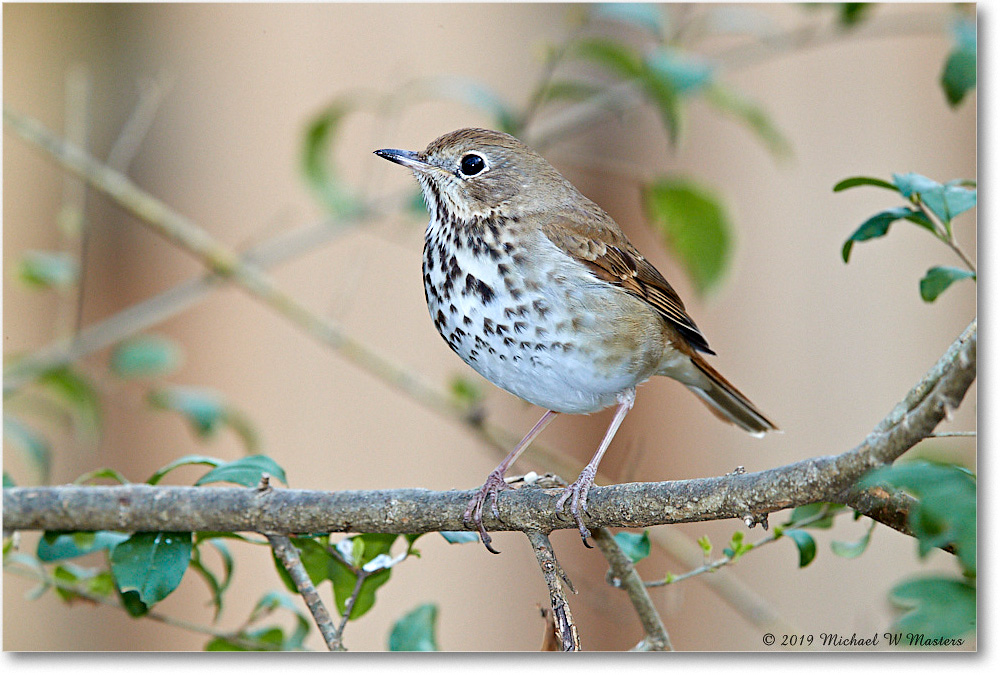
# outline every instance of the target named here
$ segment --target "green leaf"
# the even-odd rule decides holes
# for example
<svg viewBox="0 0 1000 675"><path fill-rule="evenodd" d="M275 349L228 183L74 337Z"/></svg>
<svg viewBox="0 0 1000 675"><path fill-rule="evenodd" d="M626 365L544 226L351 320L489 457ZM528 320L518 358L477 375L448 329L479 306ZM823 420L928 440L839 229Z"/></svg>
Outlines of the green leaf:
<svg viewBox="0 0 1000 675"><path fill-rule="evenodd" d="M936 236L939 236L935 224L921 211L916 211L904 217L904 219L915 224L927 230Z"/></svg>
<svg viewBox="0 0 1000 675"><path fill-rule="evenodd" d="M204 646L204 651L211 652L257 652L284 651L286 642L283 628L276 626L270 626L264 628L241 632L232 638L218 637L212 639Z"/></svg>
<svg viewBox="0 0 1000 675"><path fill-rule="evenodd" d="M5 414L3 418L3 434L4 440L11 443L21 451L29 464L38 474L39 482L43 484L48 483L51 471L51 451L49 443L39 434L16 418Z"/></svg>
<svg viewBox="0 0 1000 675"><path fill-rule="evenodd" d="M845 242L842 249L842 256L845 263L849 261L850 254L854 243L884 236L888 233L890 226L898 220L907 218L920 212L908 207L898 207L882 211L866 220Z"/></svg>
<svg viewBox="0 0 1000 675"><path fill-rule="evenodd" d="M766 111L758 104L745 98L734 90L719 82L715 82L705 89L705 97L708 102L722 112L732 115L748 126L751 131L755 133L771 153L778 157L790 156L792 149L791 144L777 128Z"/></svg>
<svg viewBox="0 0 1000 675"><path fill-rule="evenodd" d="M645 78L644 82L647 95L657 107L671 147L675 147L680 139L682 121L682 112L679 100L674 91L660 81L653 78Z"/></svg>
<svg viewBox="0 0 1000 675"><path fill-rule="evenodd" d="M420 557L420 552L414 546L416 542L425 533L411 533L409 534L403 535L407 543L407 554Z"/></svg>
<svg viewBox="0 0 1000 675"><path fill-rule="evenodd" d="M77 599L86 597L86 594L107 597L114 591L114 585L109 572L92 568L83 567L70 563L63 565L58 565L53 568L52 576L56 581L75 586L76 590L59 586L54 587L55 592L63 601L70 603Z"/></svg>
<svg viewBox="0 0 1000 675"><path fill-rule="evenodd" d="M838 192L848 189L860 186L873 186L882 188L897 192L899 191L897 186L884 180L877 178L865 176L855 176L843 180L839 182L834 186L833 191Z"/></svg>
<svg viewBox="0 0 1000 675"><path fill-rule="evenodd" d="M465 377L460 376L456 376L451 379L450 386L450 391L453 398L460 406L470 408L482 402L484 398L484 393L477 383Z"/></svg>
<svg viewBox="0 0 1000 675"><path fill-rule="evenodd" d="M926 577L905 581L895 586L890 593L891 602L902 608L911 609L896 621L895 628L901 632L921 634L929 638L955 638L974 631L976 627L976 589L967 583L944 577Z"/></svg>
<svg viewBox="0 0 1000 675"><path fill-rule="evenodd" d="M89 443L96 443L101 427L101 411L100 400L89 379L77 373L68 367L60 367L47 372L37 380L44 391L69 412L73 420L76 433L79 438Z"/></svg>
<svg viewBox="0 0 1000 675"><path fill-rule="evenodd" d="M179 412L187 418L198 436L206 437L214 433L222 422L225 408L222 397L218 393L204 389L174 386L149 392L149 403L159 408Z"/></svg>
<svg viewBox="0 0 1000 675"><path fill-rule="evenodd" d="M614 535L614 539L623 552L628 556L632 563L636 563L649 556L651 549L651 545L647 530L643 530L642 534L624 531L618 533Z"/></svg>
<svg viewBox="0 0 1000 675"><path fill-rule="evenodd" d="M215 434L222 425L228 426L240 437L248 451L254 452L259 445L256 433L248 419L239 411L227 404L220 393L206 388L173 386L151 391L147 399L155 407L180 413L189 421L197 436L207 438Z"/></svg>
<svg viewBox="0 0 1000 675"><path fill-rule="evenodd" d="M249 487L256 487L259 483L264 472L288 485L284 470L270 457L263 455L251 455L231 462L219 465L196 481L194 485L202 485L214 482L230 482Z"/></svg>
<svg viewBox="0 0 1000 675"><path fill-rule="evenodd" d="M706 558L710 555L713 549L713 546L710 541L708 535L703 535L698 538L697 542L703 553Z"/></svg>
<svg viewBox="0 0 1000 675"><path fill-rule="evenodd" d="M651 76L660 79L678 95L688 95L703 89L711 83L715 69L712 64L706 60L693 55L683 53L675 49L660 47L647 54L644 61L647 73Z"/></svg>
<svg viewBox="0 0 1000 675"><path fill-rule="evenodd" d="M79 557L99 550L112 549L120 543L128 539L129 535L118 532L107 531L87 532L69 532L47 531L39 541L35 555L43 562L51 562Z"/></svg>
<svg viewBox="0 0 1000 675"><path fill-rule="evenodd" d="M869 473L858 483L862 487L885 484L904 490L916 497L917 501L908 516L908 523L918 540L918 552L922 557L935 547L952 545L964 570L972 574L976 573L976 479L970 472L958 466L921 461L912 461L881 468Z"/></svg>
<svg viewBox="0 0 1000 675"><path fill-rule="evenodd" d="M479 538L477 534L473 532L461 531L439 531L440 535L450 544L460 544L477 542Z"/></svg>
<svg viewBox="0 0 1000 675"><path fill-rule="evenodd" d="M85 579L85 589L92 594L98 595L104 597L110 596L115 590L114 582L111 573L106 570L97 572L94 576Z"/></svg>
<svg viewBox="0 0 1000 675"><path fill-rule="evenodd" d="M959 105L967 93L975 88L977 83L977 46L976 25L973 19L961 19L953 26L954 46L945 63L941 78L941 83L948 101L953 108Z"/></svg>
<svg viewBox="0 0 1000 675"><path fill-rule="evenodd" d="M356 107L356 102L352 99L345 97L334 102L309 122L304 137L302 156L302 168L308 183L325 207L336 216L345 217L356 213L358 209L357 201L346 191L339 179L331 161L333 143L343 118Z"/></svg>
<svg viewBox="0 0 1000 675"><path fill-rule="evenodd" d="M572 80L555 80L549 82L542 94L541 101L543 103L562 101L578 102L593 97L601 91L601 87L587 82Z"/></svg>
<svg viewBox="0 0 1000 675"><path fill-rule="evenodd" d="M808 533L803 530L795 529L789 529L783 533L795 542L799 555L799 567L802 568L810 564L816 556L816 544L814 538Z"/></svg>
<svg viewBox="0 0 1000 675"><path fill-rule="evenodd" d="M178 586L191 559L192 549L192 536L190 532L138 532L114 547L110 555L111 570L118 588L125 594L135 592L139 600L148 608L165 598Z"/></svg>
<svg viewBox="0 0 1000 675"><path fill-rule="evenodd" d="M731 238L729 222L719 200L714 194L686 179L662 179L645 188L644 197L646 210L651 221L664 238L670 249L683 265L700 293L708 293L720 280L728 265L731 253Z"/></svg>
<svg viewBox="0 0 1000 675"><path fill-rule="evenodd" d="M348 538L348 540L360 539L363 545L363 552L353 567L346 565L336 557L332 558L329 573L334 590L334 594L338 612L342 615L346 608L346 602L354 592L358 576L356 570L380 555L387 554L398 535L392 534L363 534ZM391 569L384 568L367 576L362 583L360 590L349 617L350 620L355 620L364 615L375 603L375 591L389 580Z"/></svg>
<svg viewBox="0 0 1000 675"><path fill-rule="evenodd" d="M73 482L74 485L84 485L98 479L107 479L112 480L120 484L125 485L130 483L124 475L112 468L105 467L90 471L76 478Z"/></svg>
<svg viewBox="0 0 1000 675"><path fill-rule="evenodd" d="M406 209L418 216L426 216L428 213L426 202L424 198L422 190L418 188L406 202Z"/></svg>
<svg viewBox="0 0 1000 675"><path fill-rule="evenodd" d="M656 37L662 37L665 27L665 21L661 6L653 3L606 2L594 5L592 11L592 18L606 19L637 26L646 30Z"/></svg>
<svg viewBox="0 0 1000 675"><path fill-rule="evenodd" d="M954 282L965 279L976 279L975 273L968 270L946 266L935 266L929 270L921 280L919 286L922 299L926 302L932 302Z"/></svg>
<svg viewBox="0 0 1000 675"><path fill-rule="evenodd" d="M733 533L729 546L722 552L733 561L734 561L755 547L752 543L745 543L743 531L737 531Z"/></svg>
<svg viewBox="0 0 1000 675"><path fill-rule="evenodd" d="M794 508L790 516L788 522L784 524L787 527L806 527L816 529L829 529L833 526L835 515L844 508L843 505L823 502L818 502ZM824 509L827 510L827 514L818 520L807 525L799 525L804 521L817 517Z"/></svg>
<svg viewBox="0 0 1000 675"><path fill-rule="evenodd" d="M419 606L395 622L388 639L388 649L393 652L412 651L438 651L436 636L436 624L438 609L436 605L427 603Z"/></svg>
<svg viewBox="0 0 1000 675"><path fill-rule="evenodd" d="M837 3L838 9L838 18L840 26L845 29L851 28L858 24L870 10L872 6L871 3L863 3L848 2L844 3Z"/></svg>
<svg viewBox="0 0 1000 675"><path fill-rule="evenodd" d="M926 192L930 192L942 188L941 184L920 174L911 172L904 174L893 174L893 180L898 190L904 197L909 198L916 194L918 195Z"/></svg>
<svg viewBox="0 0 1000 675"><path fill-rule="evenodd" d="M195 465L205 465L217 467L225 463L223 460L211 457L198 455L186 455L163 466L147 479L146 483L150 485L154 485L158 484L166 474L173 470L182 466Z"/></svg>
<svg viewBox="0 0 1000 675"><path fill-rule="evenodd" d="M146 604L141 601L139 593L133 590L129 591L122 591L116 584L115 588L122 606L128 614L134 618L140 618L148 614L150 608Z"/></svg>
<svg viewBox="0 0 1000 675"><path fill-rule="evenodd" d="M215 609L213 617L213 622L217 621L223 607L223 596L231 581L234 564L232 556L224 542L209 538L208 543L217 551L223 563L223 576L221 581L201 560L201 549L196 545L193 550L193 556L190 564L192 569L204 579L209 587L211 595L211 603Z"/></svg>
<svg viewBox="0 0 1000 675"><path fill-rule="evenodd" d="M235 539L246 543L264 546L268 546L267 540L260 540L232 532L210 531L194 532L194 542L195 546L199 545L203 542L213 539Z"/></svg>
<svg viewBox="0 0 1000 675"><path fill-rule="evenodd" d="M69 253L34 250L26 252L19 263L18 272L19 278L31 287L44 288L66 287L76 283L79 272L76 260Z"/></svg>
<svg viewBox="0 0 1000 675"><path fill-rule="evenodd" d="M302 564L314 586L318 587L320 583L329 579L331 565L333 558L324 544L308 537L291 537L290 540L298 551ZM297 593L297 589L295 584L285 567L272 550L272 556L276 569L289 592Z"/></svg>
<svg viewBox="0 0 1000 675"><path fill-rule="evenodd" d="M845 559L852 559L862 554L868 548L876 522L872 521L871 525L867 528L865 534L858 540L854 542L844 542L835 540L831 542L831 549L834 554Z"/></svg>
<svg viewBox="0 0 1000 675"><path fill-rule="evenodd" d="M287 595L274 591L265 594L254 607L245 625L254 623L280 609L290 611L296 617L296 628L293 634L286 639L283 629L273 626L241 631L236 637L240 640L220 638L213 639L204 648L209 651L263 651L294 650L301 649L304 639L310 630L310 622ZM253 647L244 644L240 641L255 643Z"/></svg>
<svg viewBox="0 0 1000 675"><path fill-rule="evenodd" d="M162 376L177 368L181 361L181 350L174 342L164 337L144 334L119 343L112 351L110 364L113 372L120 377L131 378Z"/></svg>
<svg viewBox="0 0 1000 675"><path fill-rule="evenodd" d="M958 215L976 206L977 200L977 190L962 186L963 181L952 181L945 185L939 183L919 174L913 173L906 174L893 174L894 180L900 192L904 197L913 198L915 194L938 218L945 222L949 222Z"/></svg>
<svg viewBox="0 0 1000 675"><path fill-rule="evenodd" d="M645 70L642 60L636 52L623 43L609 39L597 38L590 38L578 41L571 49L572 54L596 64L623 78L630 79L639 78L644 74Z"/></svg>
<svg viewBox="0 0 1000 675"><path fill-rule="evenodd" d="M921 195L925 204L944 220L949 221L976 206L977 202L977 190L963 187L952 183L942 186L939 190Z"/></svg>

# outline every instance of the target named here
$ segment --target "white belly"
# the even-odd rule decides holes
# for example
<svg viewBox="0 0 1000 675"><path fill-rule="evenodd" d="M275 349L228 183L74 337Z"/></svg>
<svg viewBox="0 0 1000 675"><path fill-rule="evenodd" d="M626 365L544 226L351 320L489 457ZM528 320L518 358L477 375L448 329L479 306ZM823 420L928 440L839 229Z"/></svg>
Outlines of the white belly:
<svg viewBox="0 0 1000 675"><path fill-rule="evenodd" d="M503 245L503 232L498 239L486 232L474 242L464 241L431 222L428 228L424 254L424 281L430 315L443 338L464 361L494 384L531 403L562 413L592 413L615 403L619 393L647 379L655 369L653 362L663 351L662 343L649 347L660 350L655 359L639 358L634 354L613 355L599 348L612 334L620 317L607 315L617 307L610 288L573 263L540 234L532 233L532 247L515 251Z"/></svg>

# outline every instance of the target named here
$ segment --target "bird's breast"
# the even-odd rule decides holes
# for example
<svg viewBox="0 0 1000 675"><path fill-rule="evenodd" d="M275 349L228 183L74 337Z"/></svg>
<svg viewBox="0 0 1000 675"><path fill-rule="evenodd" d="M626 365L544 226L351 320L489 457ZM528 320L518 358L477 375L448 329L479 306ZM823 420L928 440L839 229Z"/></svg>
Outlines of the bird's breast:
<svg viewBox="0 0 1000 675"><path fill-rule="evenodd" d="M662 320L643 302L591 275L582 264L563 253L538 231L522 221L495 217L480 223L455 223L432 218L426 233L423 261L423 278L429 313L439 333L461 358L491 382L529 402L559 412L577 413L594 412L615 403L617 394L647 379L656 369L667 345Z"/></svg>

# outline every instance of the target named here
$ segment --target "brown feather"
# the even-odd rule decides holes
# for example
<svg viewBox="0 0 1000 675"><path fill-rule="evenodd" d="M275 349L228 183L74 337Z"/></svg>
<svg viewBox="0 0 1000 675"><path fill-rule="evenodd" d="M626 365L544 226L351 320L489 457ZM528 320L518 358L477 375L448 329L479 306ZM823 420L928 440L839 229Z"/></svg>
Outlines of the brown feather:
<svg viewBox="0 0 1000 675"><path fill-rule="evenodd" d="M657 269L642 256L605 212L587 199L591 208L579 218L564 215L543 225L542 229L549 240L564 252L582 263L598 278L621 288L630 294L648 303L659 315L676 329L694 349L711 354L715 353L691 317L687 314L681 298Z"/></svg>
<svg viewBox="0 0 1000 675"><path fill-rule="evenodd" d="M700 355L691 353L691 363L709 380L709 386L705 387L688 385L703 401L712 412L722 419L738 426L746 431L756 435L762 435L768 431L779 431L777 425L766 416L741 392L703 359Z"/></svg>

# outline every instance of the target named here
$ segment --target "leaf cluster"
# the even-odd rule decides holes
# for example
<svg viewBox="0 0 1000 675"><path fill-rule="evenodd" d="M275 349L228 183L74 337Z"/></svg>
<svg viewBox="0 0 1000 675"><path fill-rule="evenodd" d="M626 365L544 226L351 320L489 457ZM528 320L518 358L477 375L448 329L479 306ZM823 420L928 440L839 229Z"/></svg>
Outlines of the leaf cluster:
<svg viewBox="0 0 1000 675"><path fill-rule="evenodd" d="M942 184L916 173L894 174L891 182L876 177L858 176L845 179L833 187L835 192L862 186L873 186L898 193L909 204L880 211L863 222L844 243L841 254L845 263L849 261L854 244L886 236L893 223L902 220L918 225L957 253L967 265L966 269L949 266L933 266L920 281L920 295L925 302L933 302L954 282L966 279L976 280L976 269L956 245L952 223L953 219L976 206L977 190L974 183L968 180L954 180Z"/></svg>
<svg viewBox="0 0 1000 675"><path fill-rule="evenodd" d="M977 502L977 480L972 473L960 466L924 461L912 461L881 468L870 473L860 482L863 487L879 486L893 490L903 490L917 500L908 515L908 524L917 539L919 556L923 558L936 548L949 547L954 550L961 572L960 578L941 575L926 576L903 580L890 590L890 600L905 612L896 621L897 630L948 638L957 637L974 631L976 626Z"/></svg>

